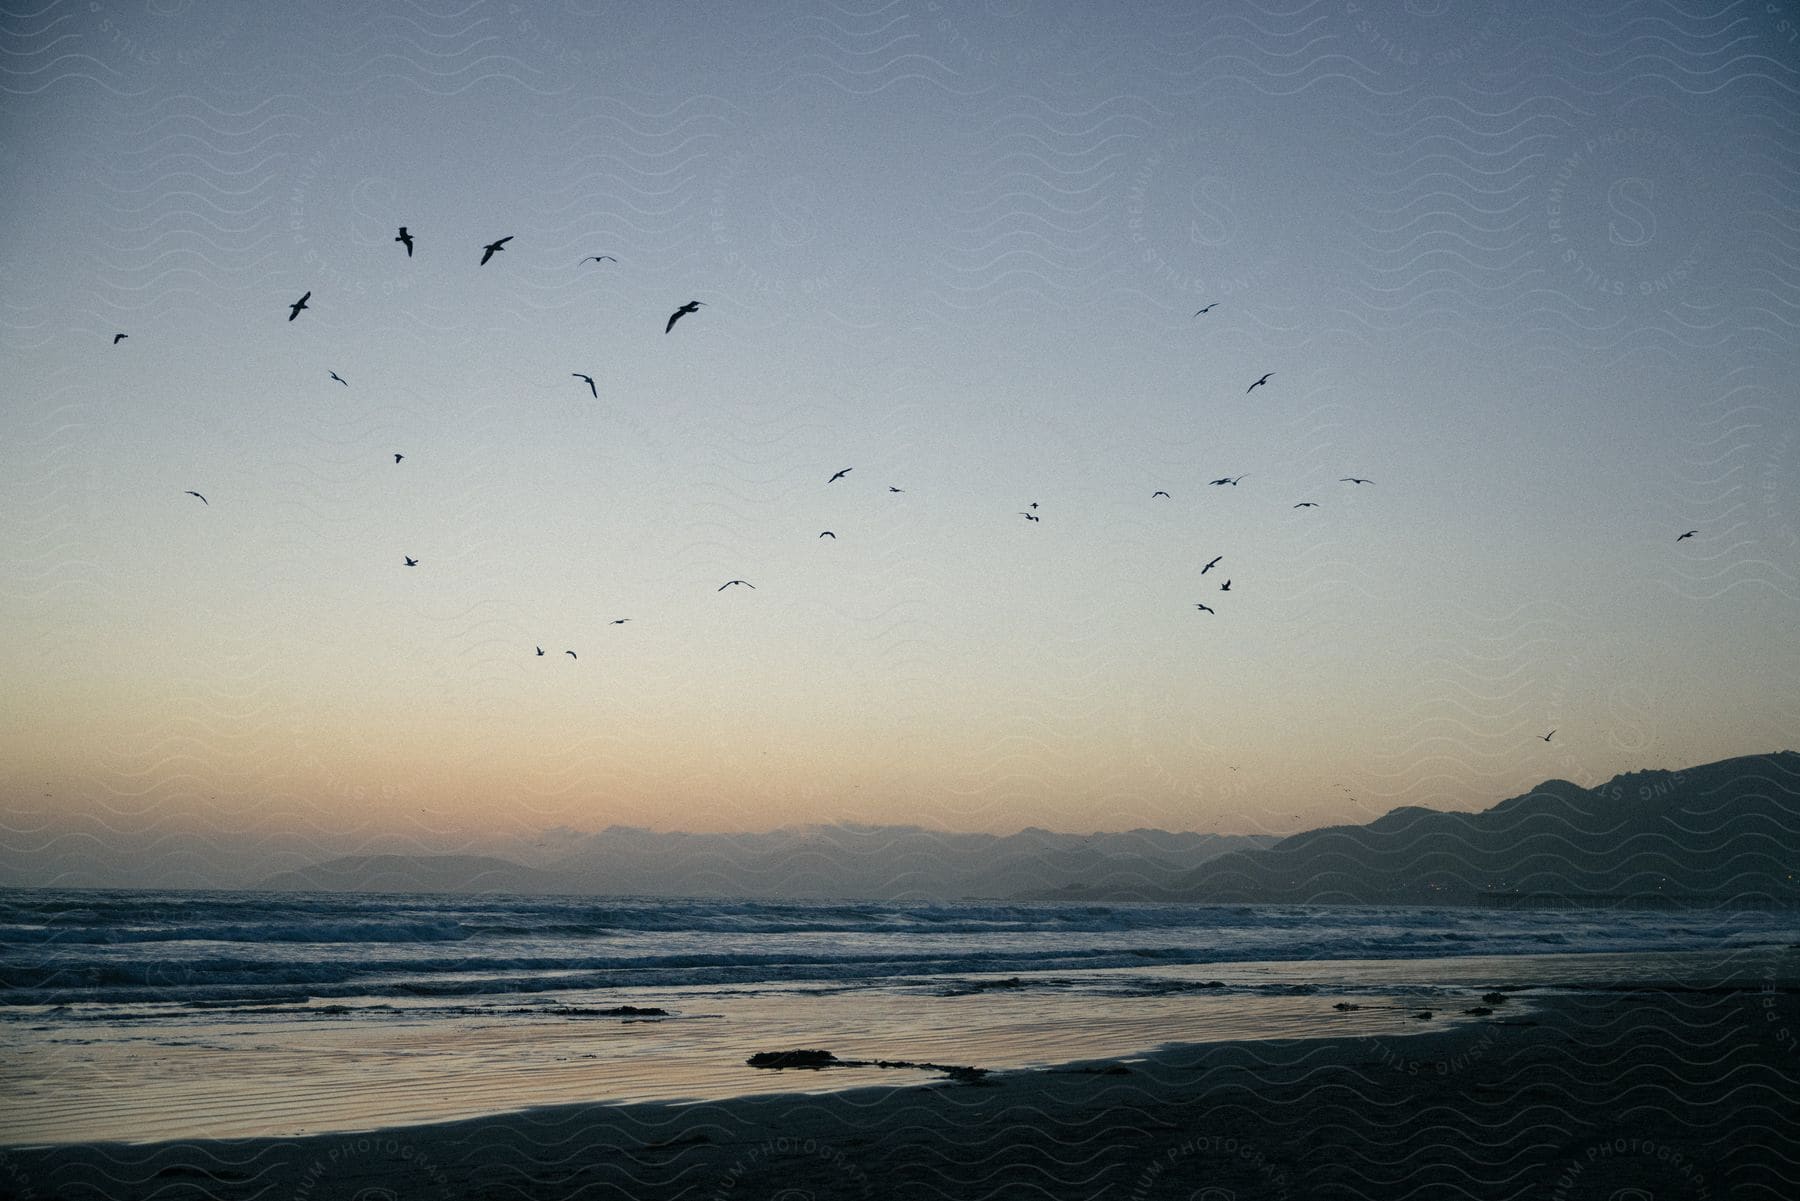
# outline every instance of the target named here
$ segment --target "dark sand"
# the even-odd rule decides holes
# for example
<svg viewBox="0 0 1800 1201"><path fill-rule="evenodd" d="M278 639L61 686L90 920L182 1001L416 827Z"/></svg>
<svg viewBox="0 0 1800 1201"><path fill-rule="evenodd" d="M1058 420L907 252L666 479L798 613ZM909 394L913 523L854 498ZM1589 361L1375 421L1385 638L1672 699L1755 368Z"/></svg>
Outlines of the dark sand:
<svg viewBox="0 0 1800 1201"><path fill-rule="evenodd" d="M957 1082L686 1105L568 1106L362 1136L64 1147L0 1152L0 1194L32 1199L346 1199L722 1198L821 1201L825 1198L1178 1198L1182 1201L1247 1201L1252 1198L1499 1198L1618 1201L1800 1197L1800 993L1771 985L1727 990L1650 990L1516 998L1486 1017L1419 1035L1250 1042L1165 1048L1137 1063L998 1074L979 1084Z"/></svg>

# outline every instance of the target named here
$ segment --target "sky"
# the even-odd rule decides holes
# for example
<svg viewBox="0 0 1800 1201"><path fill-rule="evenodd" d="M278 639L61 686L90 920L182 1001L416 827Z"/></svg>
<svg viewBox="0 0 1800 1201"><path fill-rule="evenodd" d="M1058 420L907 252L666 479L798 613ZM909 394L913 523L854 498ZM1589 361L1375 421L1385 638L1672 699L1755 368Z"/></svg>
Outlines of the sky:
<svg viewBox="0 0 1800 1201"><path fill-rule="evenodd" d="M0 870L71 881L124 858L199 873L222 856L300 863L333 851L495 847L549 828L747 830L834 820L1006 833L1025 827L1285 833L1415 805L1475 810L1556 776L1581 782L1800 745L1800 9L1791 4L1338 2L1097 5L999 0L645 6L409 0L257 10L220 0L44 0L0 16L0 660Z"/></svg>

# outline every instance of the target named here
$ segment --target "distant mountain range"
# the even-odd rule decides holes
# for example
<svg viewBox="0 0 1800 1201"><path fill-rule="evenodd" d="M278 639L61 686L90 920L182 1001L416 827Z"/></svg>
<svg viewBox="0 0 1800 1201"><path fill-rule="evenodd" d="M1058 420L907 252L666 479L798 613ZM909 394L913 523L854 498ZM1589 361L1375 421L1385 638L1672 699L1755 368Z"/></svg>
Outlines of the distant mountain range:
<svg viewBox="0 0 1800 1201"><path fill-rule="evenodd" d="M261 888L296 891L493 893L898 900L1011 899L1114 902L1139 900L1226 903L1572 905L1800 904L1800 753L1785 751L1676 770L1623 774L1593 789L1554 779L1478 813L1402 807L1366 824L1315 829L1283 839L1141 830L1086 836L1029 829L1010 836L947 833L914 827L831 825L749 834L662 833L621 826L579 838L558 860L535 868L497 857L466 855L349 856L268 877Z"/></svg>
<svg viewBox="0 0 1800 1201"><path fill-rule="evenodd" d="M753 834L664 833L618 826L581 839L559 860L535 868L497 857L466 855L353 855L270 876L258 887L286 891L510 893L532 894L832 898L911 900L992 899L1080 886L1125 894L1173 889L1214 856L1273 845L1272 836L1194 834L1144 829L1087 836L1029 829L1007 836L942 832L913 827L835 825L793 828Z"/></svg>
<svg viewBox="0 0 1800 1201"><path fill-rule="evenodd" d="M1621 775L1593 789L1555 779L1479 813L1451 813L1407 806L1364 825L1322 828L1289 837L1272 846L1216 856L1170 887L1122 888L1077 885L1033 894L1046 899L1301 903L1550 904L1633 904L1784 905L1800 903L1800 754L1787 752L1736 758L1679 771L1645 771Z"/></svg>

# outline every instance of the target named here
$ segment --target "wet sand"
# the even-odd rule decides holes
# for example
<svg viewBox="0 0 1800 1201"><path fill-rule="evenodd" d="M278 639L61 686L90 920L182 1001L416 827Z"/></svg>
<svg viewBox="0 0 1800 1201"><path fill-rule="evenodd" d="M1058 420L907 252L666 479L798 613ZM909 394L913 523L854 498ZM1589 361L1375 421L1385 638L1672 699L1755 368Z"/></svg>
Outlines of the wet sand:
<svg viewBox="0 0 1800 1201"><path fill-rule="evenodd" d="M1660 1201L1678 1198L1783 1198L1800 1195L1800 990L1776 983L1516 997L1481 1019L1421 1033L1169 1046L1142 1057L993 1074L979 1083L940 1081L814 1095L781 1095L689 1104L571 1105L365 1135L146 1144L92 1144L0 1151L0 1195L37 1199L318 1198L775 1198L1205 1198L1612 1198L1633 1187Z"/></svg>

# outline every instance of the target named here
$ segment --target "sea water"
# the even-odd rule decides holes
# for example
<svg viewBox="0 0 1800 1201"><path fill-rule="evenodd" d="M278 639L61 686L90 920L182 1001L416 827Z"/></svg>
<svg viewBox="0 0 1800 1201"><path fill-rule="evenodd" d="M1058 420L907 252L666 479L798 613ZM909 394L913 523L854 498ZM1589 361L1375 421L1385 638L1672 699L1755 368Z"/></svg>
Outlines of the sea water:
<svg viewBox="0 0 1800 1201"><path fill-rule="evenodd" d="M758 1072L743 1061L755 1051L820 1047L847 1059L907 1060L999 1069L1120 1058L1171 1042L1409 1032L1459 1016L1492 987L1518 987L1511 1013L1528 1006L1531 990L1619 980L1756 979L1787 970L1798 935L1792 914L1749 911L1500 911L1464 908L720 901L621 898L4 890L0 901L0 1144L248 1136L376 1129L572 1101L662 1101L930 1080L929 1071Z"/></svg>

